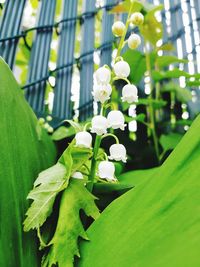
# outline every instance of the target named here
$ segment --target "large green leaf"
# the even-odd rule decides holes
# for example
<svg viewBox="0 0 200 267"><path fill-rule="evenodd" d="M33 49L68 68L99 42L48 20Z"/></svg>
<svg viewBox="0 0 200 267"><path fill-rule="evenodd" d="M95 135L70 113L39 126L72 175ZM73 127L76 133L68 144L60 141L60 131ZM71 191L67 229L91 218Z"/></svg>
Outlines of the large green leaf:
<svg viewBox="0 0 200 267"><path fill-rule="evenodd" d="M91 266L100 267L104 266L127 267L145 267L149 266L158 267L196 267L200 266L200 259L199 255L200 245L200 194L199 190L200 184L200 137L199 133L200 123L200 116L199 116L179 144L166 161L153 175L148 181L140 184L116 200L103 212L98 220L92 224L88 231L90 242L83 242L81 250L82 259L77 266L86 267Z"/></svg>
<svg viewBox="0 0 200 267"><path fill-rule="evenodd" d="M38 266L37 261L37 256L36 241L32 234L23 233L22 223L28 204L26 197L32 186L33 181L39 172L53 164L55 159L55 149L52 142L43 130L39 141L36 130L37 120L31 109L27 103L9 68L5 62L0 57L0 112L1 116L0 125L0 192L1 199L0 204L0 266L34 267Z"/></svg>
<svg viewBox="0 0 200 267"><path fill-rule="evenodd" d="M70 183L68 187L64 192L62 198L60 206L59 215L58 221L55 233L52 239L49 244L51 246L49 252L44 258L42 265L44 267L56 265L56 264L60 267L73 267L74 255L79 256L78 242L78 238L81 237L84 239L89 240L80 219L80 210L84 211L87 216L90 216L95 219L99 216L99 212L94 202L95 198L85 187L82 181L71 179Z"/></svg>

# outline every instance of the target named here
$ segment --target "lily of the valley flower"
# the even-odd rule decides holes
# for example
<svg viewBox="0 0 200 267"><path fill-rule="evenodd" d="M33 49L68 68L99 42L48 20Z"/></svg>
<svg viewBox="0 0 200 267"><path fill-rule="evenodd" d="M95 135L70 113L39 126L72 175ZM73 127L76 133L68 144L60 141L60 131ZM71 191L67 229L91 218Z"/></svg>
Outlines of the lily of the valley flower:
<svg viewBox="0 0 200 267"><path fill-rule="evenodd" d="M98 171L97 173L98 175L101 179L105 179L109 181L116 181L116 178L114 176L115 171L115 167L113 163L108 161L101 161L98 166Z"/></svg>
<svg viewBox="0 0 200 267"><path fill-rule="evenodd" d="M120 37L122 36L124 32L126 27L125 28L125 24L121 21L117 21L113 24L112 29L112 31L115 36Z"/></svg>
<svg viewBox="0 0 200 267"><path fill-rule="evenodd" d="M144 18L143 14L139 12L136 12L132 14L130 18L130 22L137 26L139 26L143 24L144 22Z"/></svg>
<svg viewBox="0 0 200 267"><path fill-rule="evenodd" d="M98 135L102 135L107 133L108 123L107 118L103 116L99 115L98 115L94 117L93 117L91 122L92 124L91 131L92 133L96 133Z"/></svg>
<svg viewBox="0 0 200 267"><path fill-rule="evenodd" d="M125 149L124 145L120 144L114 144L110 147L109 152L110 150L110 156L108 158L112 160L121 161L123 161L125 163L127 159L126 152L126 147Z"/></svg>
<svg viewBox="0 0 200 267"><path fill-rule="evenodd" d="M132 84L128 84L124 86L122 90L122 101L125 102L125 101L129 103L130 104L134 102L137 102L138 100L138 90L136 86Z"/></svg>
<svg viewBox="0 0 200 267"><path fill-rule="evenodd" d="M92 136L89 132L85 131L81 131L83 132L78 132L75 136L76 146L81 147L90 148L92 143Z"/></svg>
<svg viewBox="0 0 200 267"><path fill-rule="evenodd" d="M108 85L98 85L94 87L94 91L92 93L94 97L94 101L99 102L103 103L102 104L106 101L110 99L110 96L112 92L112 88L110 84L106 84Z"/></svg>
<svg viewBox="0 0 200 267"><path fill-rule="evenodd" d="M141 39L139 35L137 34L131 34L128 39L128 45L130 49L136 49L141 43Z"/></svg>
<svg viewBox="0 0 200 267"><path fill-rule="evenodd" d="M127 78L129 76L130 72L130 68L129 64L125 61L120 61L116 63L115 64L113 68L115 73L118 78Z"/></svg>
<svg viewBox="0 0 200 267"><path fill-rule="evenodd" d="M124 116L122 112L118 110L113 110L115 111L110 111L108 114L107 118L108 122L108 126L113 128L114 129L119 129L124 130L125 126L126 126L125 121L125 120Z"/></svg>
<svg viewBox="0 0 200 267"><path fill-rule="evenodd" d="M97 70L95 73L96 80L98 84L105 85L107 85L110 81L111 77L111 73L109 69L104 66L102 67L101 67L98 69Z"/></svg>
<svg viewBox="0 0 200 267"><path fill-rule="evenodd" d="M74 172L71 176L72 178L79 179L84 179L83 174L80 172Z"/></svg>

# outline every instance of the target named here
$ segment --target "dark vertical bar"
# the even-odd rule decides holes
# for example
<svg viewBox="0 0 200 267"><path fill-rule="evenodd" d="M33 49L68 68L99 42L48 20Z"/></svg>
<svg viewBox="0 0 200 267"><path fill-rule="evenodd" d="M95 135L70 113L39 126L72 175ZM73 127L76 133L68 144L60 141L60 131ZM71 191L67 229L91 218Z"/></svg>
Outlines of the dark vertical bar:
<svg viewBox="0 0 200 267"><path fill-rule="evenodd" d="M60 119L66 119L72 118L72 107L70 98L71 96L71 86L72 78L73 66L70 66L63 69L57 71L56 80L56 86L54 92L53 116ZM74 60L75 33L76 29L76 20L70 20L72 21L67 21L62 24L60 38L58 54L57 67L60 67L64 65L72 63ZM77 16L77 0L65 0L64 3L63 16L62 14L63 19L73 18Z"/></svg>
<svg viewBox="0 0 200 267"><path fill-rule="evenodd" d="M89 54L82 57L80 61L81 65L80 76L80 119L83 120L85 119L92 114L93 111L92 94L91 94L93 86L93 70L94 66L93 59L93 54ZM86 16L85 15L82 27L81 55L82 53L82 55L91 51L94 49L94 30L95 32L94 26L95 18L93 14ZM91 12L95 11L95 0L84 0L83 3L83 12Z"/></svg>
<svg viewBox="0 0 200 267"><path fill-rule="evenodd" d="M101 41L102 45L105 44L107 44L102 48L101 55L101 66L105 64L109 65L110 67L112 56L112 42L114 39L114 37L112 33L112 25L114 21L114 15L109 13L109 10L105 8L103 11L102 26L102 34ZM116 0L106 0L106 5L111 5L116 3Z"/></svg>
<svg viewBox="0 0 200 267"><path fill-rule="evenodd" d="M20 27L24 8L26 0L8 0L10 1L6 1L0 28L0 39L11 37L20 34ZM16 50L18 42L18 38L14 39L0 42L0 54L9 65L12 69L13 67L15 58Z"/></svg>
<svg viewBox="0 0 200 267"><path fill-rule="evenodd" d="M48 75L48 65L50 52L50 48L52 35L52 27L47 27L42 29L38 29L33 44L31 52L31 57L29 65L29 69L27 83L30 83L40 79ZM35 112L39 114L44 112L44 101L45 93L46 81L41 81L35 85L28 87L26 90L25 96L32 107L35 111ZM55 10L56 4L56 0L43 0L41 4L38 26L47 26L53 24L54 20Z"/></svg>

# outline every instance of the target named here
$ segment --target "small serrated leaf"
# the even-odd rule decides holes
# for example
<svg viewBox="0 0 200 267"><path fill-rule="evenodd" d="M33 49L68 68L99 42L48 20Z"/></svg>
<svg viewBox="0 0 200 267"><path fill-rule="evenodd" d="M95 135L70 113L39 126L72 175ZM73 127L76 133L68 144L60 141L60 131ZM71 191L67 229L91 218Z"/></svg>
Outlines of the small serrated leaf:
<svg viewBox="0 0 200 267"><path fill-rule="evenodd" d="M28 231L31 229L39 228L46 221L47 217L51 214L54 202L57 195L63 189L63 185L68 183L69 175L67 177L67 170L62 164L58 163L57 164L44 171L40 173L36 181L32 190L29 194L27 198L33 200L33 202L25 215L27 216L24 222L24 231Z"/></svg>
<svg viewBox="0 0 200 267"><path fill-rule="evenodd" d="M93 219L97 219L99 215L99 211L94 202L95 198L84 186L79 180L72 179L67 189L63 193L59 212L59 216L57 225L56 230L52 239L49 244L51 245L50 249L48 253L43 259L42 263L42 267L50 267L56 263L59 267L67 266L68 267L73 267L74 256L76 255L79 256L78 242L78 238L81 237L86 240L88 240L88 238L80 219L80 210L83 210L87 216L91 216Z"/></svg>

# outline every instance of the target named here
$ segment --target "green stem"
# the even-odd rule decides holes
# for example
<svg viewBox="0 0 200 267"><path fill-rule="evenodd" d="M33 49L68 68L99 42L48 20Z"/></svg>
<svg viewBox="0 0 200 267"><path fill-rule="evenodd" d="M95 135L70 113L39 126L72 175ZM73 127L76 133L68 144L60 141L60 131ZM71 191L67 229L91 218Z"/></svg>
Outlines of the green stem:
<svg viewBox="0 0 200 267"><path fill-rule="evenodd" d="M151 67L150 54L148 50L148 47L146 41L145 42L145 46L146 50L145 54L146 60L146 66L148 73L148 75L150 79L150 93L149 97L148 97L150 101L149 108L149 117L150 123L149 123L152 136L154 144L156 155L158 162L160 161L159 152L159 147L158 140L155 128L156 125L155 124L154 109L153 104L151 100L153 99L153 91L152 76Z"/></svg>
<svg viewBox="0 0 200 267"><path fill-rule="evenodd" d="M116 56L115 61L116 63L116 59L120 56L121 52L121 51L123 48L126 35L129 25L129 20L132 13L133 5L134 4L133 1L129 10L128 16L126 21L125 28L124 32L120 40Z"/></svg>
<svg viewBox="0 0 200 267"><path fill-rule="evenodd" d="M91 164L90 174L88 178L89 182L87 186L88 189L91 193L93 189L93 187L94 181L96 173L97 158L98 152L100 146L101 140L101 136L96 135L95 142L93 150L93 155L92 159Z"/></svg>
<svg viewBox="0 0 200 267"><path fill-rule="evenodd" d="M104 134L101 139L103 139L107 137L109 137L109 136L114 138L116 142L116 144L119 144L119 140L117 136L111 133L106 133L108 134Z"/></svg>

